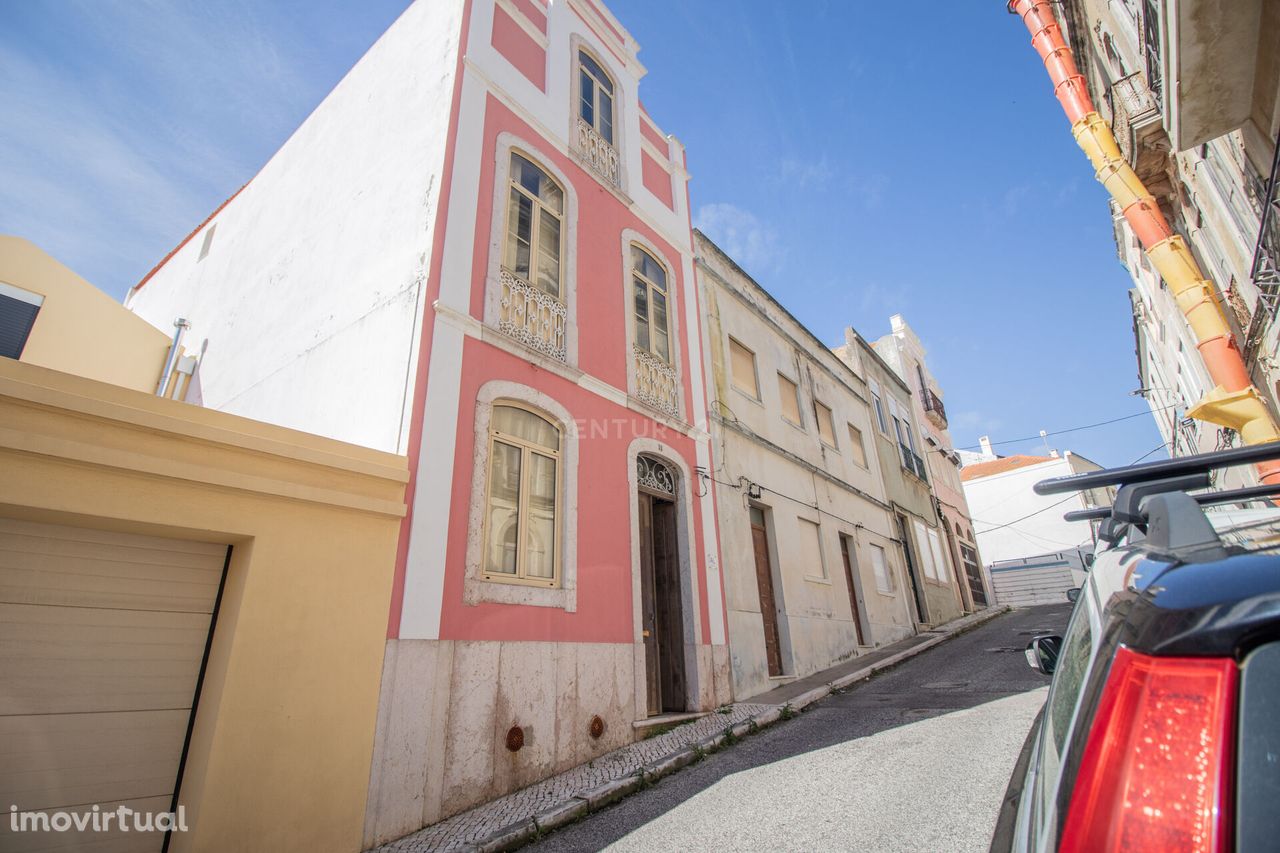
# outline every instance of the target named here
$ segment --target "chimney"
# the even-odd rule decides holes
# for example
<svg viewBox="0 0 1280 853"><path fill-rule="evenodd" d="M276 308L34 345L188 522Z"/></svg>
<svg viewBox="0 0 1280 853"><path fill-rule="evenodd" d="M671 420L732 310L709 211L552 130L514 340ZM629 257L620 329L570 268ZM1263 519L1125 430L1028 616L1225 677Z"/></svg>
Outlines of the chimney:
<svg viewBox="0 0 1280 853"><path fill-rule="evenodd" d="M1055 449L1050 449L1049 455L1053 458L1059 458L1059 452Z"/></svg>
<svg viewBox="0 0 1280 853"><path fill-rule="evenodd" d="M979 442L984 456L992 459L996 458L994 453L992 447L989 437L984 435L979 438Z"/></svg>

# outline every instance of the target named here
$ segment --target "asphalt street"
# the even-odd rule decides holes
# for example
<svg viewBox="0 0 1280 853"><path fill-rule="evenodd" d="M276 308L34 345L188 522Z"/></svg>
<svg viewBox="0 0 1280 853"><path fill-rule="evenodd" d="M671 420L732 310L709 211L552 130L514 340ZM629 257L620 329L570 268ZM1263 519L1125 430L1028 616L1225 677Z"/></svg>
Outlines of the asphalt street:
<svg viewBox="0 0 1280 853"><path fill-rule="evenodd" d="M550 835L525 850L560 851L670 851L715 850L986 851L1012 767L1046 692L1047 679L1029 668L1022 652L1033 633L1062 633L1070 613L1070 604L1014 610L844 692L826 698L795 717L747 738L578 823Z"/></svg>

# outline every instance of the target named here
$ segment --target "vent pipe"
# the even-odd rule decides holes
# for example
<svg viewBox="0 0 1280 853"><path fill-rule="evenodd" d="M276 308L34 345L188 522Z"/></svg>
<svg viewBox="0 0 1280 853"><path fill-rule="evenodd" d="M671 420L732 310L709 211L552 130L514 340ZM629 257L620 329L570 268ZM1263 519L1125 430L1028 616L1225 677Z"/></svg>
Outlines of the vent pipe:
<svg viewBox="0 0 1280 853"><path fill-rule="evenodd" d="M169 351L157 389L156 395L162 397L166 396L171 378L178 355L181 350L181 343L186 330L190 328L190 324L186 319L179 317L174 322L175 331Z"/></svg>
<svg viewBox="0 0 1280 853"><path fill-rule="evenodd" d="M1109 125L1096 110L1048 0L1009 0L1007 9L1022 18L1053 82L1054 92L1072 126L1072 133L1096 170L1096 176L1116 202L1158 272L1163 277L1194 334L1202 360L1216 386L1186 413L1191 417L1237 430L1245 444L1260 444L1280 439L1280 430L1252 381L1216 295L1216 285L1202 272L1182 237L1174 234L1153 197L1121 153ZM1280 483L1280 460L1256 465L1263 483Z"/></svg>

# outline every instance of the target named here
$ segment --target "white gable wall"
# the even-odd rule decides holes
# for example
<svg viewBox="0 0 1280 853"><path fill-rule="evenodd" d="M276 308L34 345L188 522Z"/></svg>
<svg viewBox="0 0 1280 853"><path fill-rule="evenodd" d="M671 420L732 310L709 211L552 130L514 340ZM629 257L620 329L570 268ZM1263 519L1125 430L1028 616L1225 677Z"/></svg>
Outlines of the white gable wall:
<svg viewBox="0 0 1280 853"><path fill-rule="evenodd" d="M447 141L461 27L463 0L419 0L386 32L235 199L204 228L217 226L207 257L199 261L205 231L195 235L142 288L131 293L125 305L168 334L178 315L191 321L187 350L209 343L200 374L205 406L386 451L404 453L417 356L418 335Z"/></svg>

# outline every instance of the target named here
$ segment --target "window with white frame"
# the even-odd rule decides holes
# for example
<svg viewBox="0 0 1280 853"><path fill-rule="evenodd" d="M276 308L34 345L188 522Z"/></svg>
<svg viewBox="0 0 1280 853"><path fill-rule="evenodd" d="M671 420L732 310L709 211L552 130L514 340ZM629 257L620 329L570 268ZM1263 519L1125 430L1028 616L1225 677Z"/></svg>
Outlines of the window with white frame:
<svg viewBox="0 0 1280 853"><path fill-rule="evenodd" d="M881 432L885 434L889 434L889 431L879 387L875 382L870 382L869 387L872 397L875 414L877 423Z"/></svg>
<svg viewBox="0 0 1280 853"><path fill-rule="evenodd" d="M482 572L485 579L554 587L560 583L559 520L561 429L544 416L508 402L493 405L489 433L489 463L485 504Z"/></svg>
<svg viewBox="0 0 1280 853"><path fill-rule="evenodd" d="M878 591L889 594L894 591L892 576L889 570L886 554L883 548L874 544L868 546Z"/></svg>
<svg viewBox="0 0 1280 853"><path fill-rule="evenodd" d="M593 128L606 143L613 145L614 111L614 87L612 79L589 53L579 50L579 106L578 115L586 124Z"/></svg>
<svg viewBox="0 0 1280 853"><path fill-rule="evenodd" d="M505 333L540 352L562 360L566 359L566 329L568 312L564 296L563 263L565 197L563 188L543 169L519 152L511 152L506 224L500 274L502 289L497 327Z"/></svg>
<svg viewBox="0 0 1280 853"><path fill-rule="evenodd" d="M668 283L666 268L648 252L634 243L631 247L634 306L635 346L667 363L671 361L669 320L668 315Z"/></svg>
<svg viewBox="0 0 1280 853"><path fill-rule="evenodd" d="M914 531L917 546L916 551L919 557L925 577L931 580L939 580L934 554L930 547L929 539L924 524L917 519L912 519L912 527Z"/></svg>
<svg viewBox="0 0 1280 853"><path fill-rule="evenodd" d="M621 187L620 160L616 144L616 99L614 81L598 60L587 51L578 49L575 134L577 152L591 169L609 185L615 187Z"/></svg>

